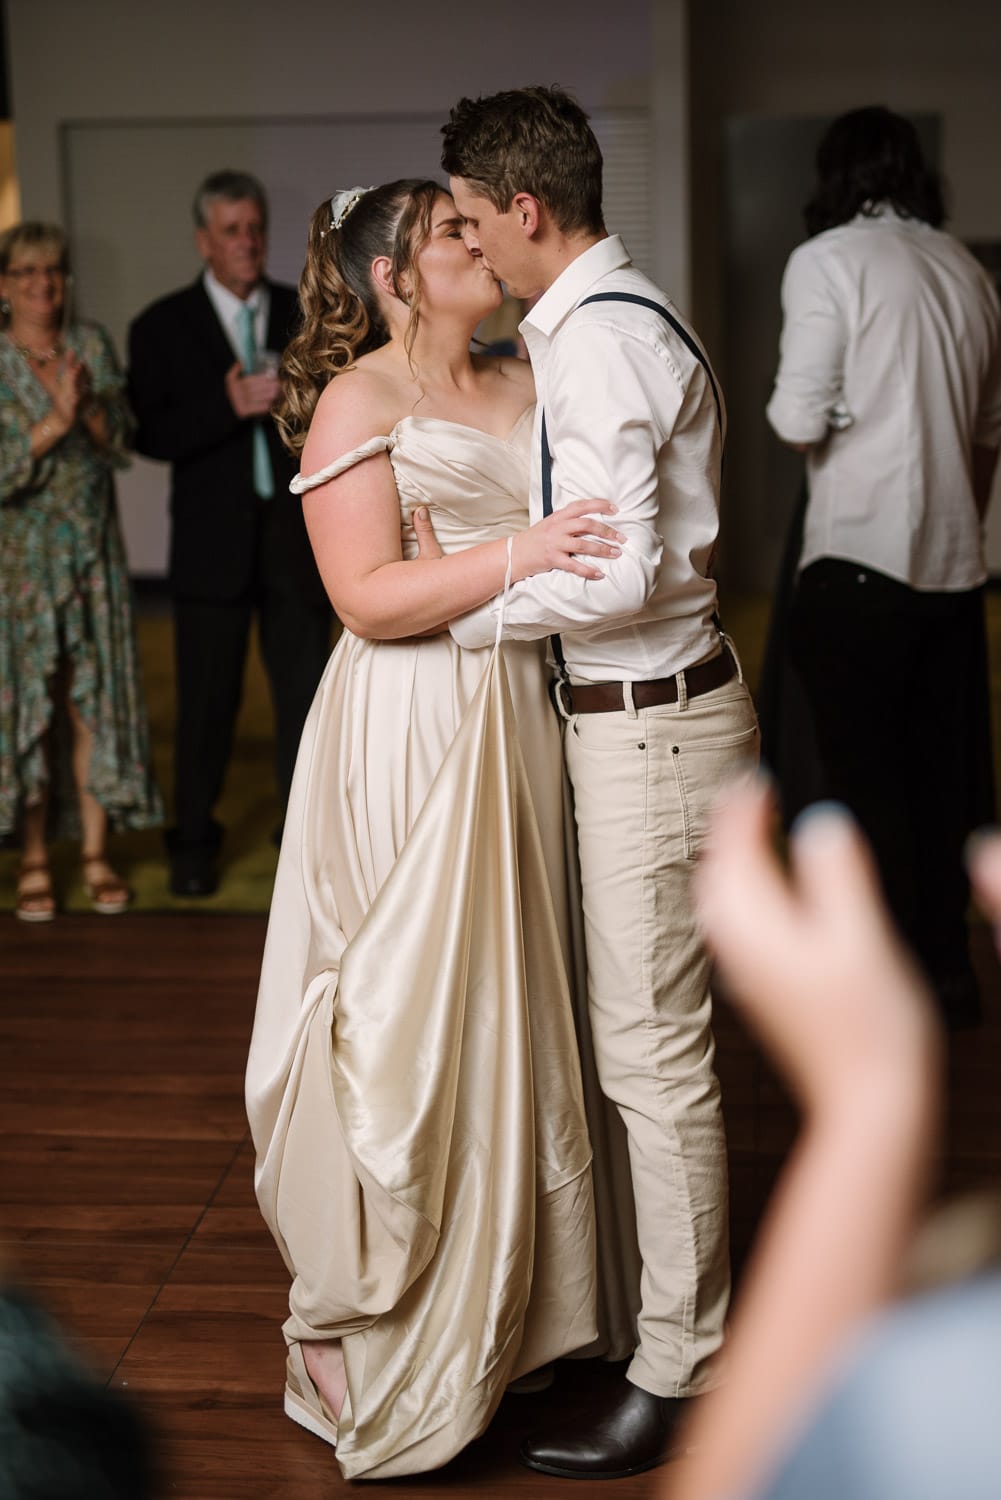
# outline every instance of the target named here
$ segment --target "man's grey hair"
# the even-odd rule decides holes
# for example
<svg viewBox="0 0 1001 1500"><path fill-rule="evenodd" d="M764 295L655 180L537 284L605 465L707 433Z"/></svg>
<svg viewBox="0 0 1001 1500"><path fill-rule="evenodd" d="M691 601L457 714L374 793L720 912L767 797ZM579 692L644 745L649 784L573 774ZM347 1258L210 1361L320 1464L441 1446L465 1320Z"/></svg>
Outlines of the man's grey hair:
<svg viewBox="0 0 1001 1500"><path fill-rule="evenodd" d="M209 206L213 201L222 200L229 202L252 200L259 206L265 226L268 218L268 204L265 189L258 179L248 173L227 169L212 173L203 181L196 193L193 203L193 214L195 226L200 229L207 227Z"/></svg>

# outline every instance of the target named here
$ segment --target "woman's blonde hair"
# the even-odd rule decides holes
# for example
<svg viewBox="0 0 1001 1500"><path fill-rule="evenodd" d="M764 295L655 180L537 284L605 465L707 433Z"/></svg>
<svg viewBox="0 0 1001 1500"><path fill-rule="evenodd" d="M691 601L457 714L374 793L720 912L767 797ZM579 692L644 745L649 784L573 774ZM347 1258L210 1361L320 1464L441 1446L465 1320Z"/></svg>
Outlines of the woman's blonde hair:
<svg viewBox="0 0 1001 1500"><path fill-rule="evenodd" d="M11 259L20 252L44 248L52 251L58 258L63 271L69 278L70 270L68 242L65 233L59 225L40 221L25 221L9 228L0 235L0 275L5 275L9 270ZM9 309L0 304L0 327L5 327L9 321ZM68 317L68 287L64 295L63 318L64 326Z"/></svg>
<svg viewBox="0 0 1001 1500"><path fill-rule="evenodd" d="M282 392L274 417L284 444L295 456L301 452L319 396L332 377L350 367L359 356L388 342L389 332L381 312L371 276L372 262L381 255L390 259L392 289L411 309L404 345L409 356L419 324L420 284L415 260L429 236L435 199L446 190L433 180L403 179L367 191L353 206L338 228L332 226L330 201L324 200L311 219L305 264L299 284L302 326L285 350L280 369ZM404 287L404 277L409 282L409 296Z"/></svg>

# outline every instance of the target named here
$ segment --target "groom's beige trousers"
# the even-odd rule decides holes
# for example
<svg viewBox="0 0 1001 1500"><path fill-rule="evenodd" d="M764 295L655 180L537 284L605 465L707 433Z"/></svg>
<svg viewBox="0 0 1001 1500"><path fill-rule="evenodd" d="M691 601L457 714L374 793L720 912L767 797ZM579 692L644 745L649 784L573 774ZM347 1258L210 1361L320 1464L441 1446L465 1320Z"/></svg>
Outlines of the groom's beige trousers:
<svg viewBox="0 0 1001 1500"><path fill-rule="evenodd" d="M744 765L757 763L758 731L753 704L741 678L687 701L681 673L676 704L571 716L565 727L566 760L574 792L583 891L590 1016L602 1090L616 1105L627 1128L642 1266L638 1348L627 1373L631 1382L661 1397L694 1394L715 1383L710 1361L722 1342L729 1292L727 1160L711 1025L708 960L696 929L690 894L691 876L711 805L720 786Z"/></svg>

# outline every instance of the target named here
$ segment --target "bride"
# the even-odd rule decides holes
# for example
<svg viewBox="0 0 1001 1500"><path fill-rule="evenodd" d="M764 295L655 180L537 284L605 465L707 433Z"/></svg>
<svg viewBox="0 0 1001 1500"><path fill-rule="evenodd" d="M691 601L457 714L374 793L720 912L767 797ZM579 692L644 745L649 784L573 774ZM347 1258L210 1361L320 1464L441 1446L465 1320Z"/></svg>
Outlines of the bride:
<svg viewBox="0 0 1001 1500"><path fill-rule="evenodd" d="M525 530L534 389L526 362L470 355L472 331L501 300L500 285L466 249L454 202L435 182L407 180L337 195L314 215L301 285L304 327L285 355L279 425L302 466L297 481L318 566L345 630L324 674L303 733L278 867L247 1074L247 1106L257 1153L257 1199L291 1274L285 1411L335 1447L344 1476L381 1478L439 1467L486 1427L509 1381L594 1340L596 1285L591 1159L568 982L570 904L563 854L561 752L536 643L464 652L443 625L530 574L556 567L600 580L592 559L615 556L620 535L595 516L610 504L583 500ZM419 560L412 516L426 507L445 556Z"/></svg>

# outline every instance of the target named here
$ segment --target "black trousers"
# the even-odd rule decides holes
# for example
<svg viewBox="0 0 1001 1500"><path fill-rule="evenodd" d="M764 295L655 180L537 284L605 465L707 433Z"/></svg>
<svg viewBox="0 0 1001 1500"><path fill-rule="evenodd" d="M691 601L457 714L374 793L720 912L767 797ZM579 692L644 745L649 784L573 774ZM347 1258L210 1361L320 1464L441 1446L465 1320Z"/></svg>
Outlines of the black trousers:
<svg viewBox="0 0 1001 1500"><path fill-rule="evenodd" d="M962 856L968 833L995 817L983 589L953 593L916 591L869 568L836 559L823 559L806 568L800 576L790 612L791 654L811 707L826 793L852 809L873 846L890 908L906 939L941 992L970 972L966 915L969 893Z"/></svg>
<svg viewBox="0 0 1001 1500"><path fill-rule="evenodd" d="M212 813L221 792L232 750L235 725L239 711L251 624L256 613L261 652L270 687L275 723L275 774L284 817L302 727L330 653L333 616L329 608L305 602L285 590L277 591L262 583L239 600L222 602L175 598L176 729L175 734L175 828L167 838L171 848L213 852L221 834Z"/></svg>

